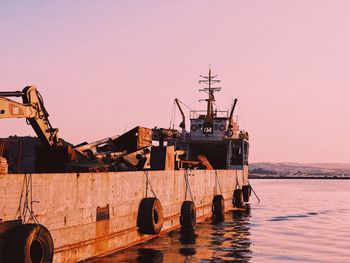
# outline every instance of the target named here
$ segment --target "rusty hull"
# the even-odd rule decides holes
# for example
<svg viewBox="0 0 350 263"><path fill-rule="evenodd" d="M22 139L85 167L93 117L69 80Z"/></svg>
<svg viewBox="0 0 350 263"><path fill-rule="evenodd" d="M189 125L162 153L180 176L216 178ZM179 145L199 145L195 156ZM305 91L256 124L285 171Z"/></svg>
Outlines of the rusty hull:
<svg viewBox="0 0 350 263"><path fill-rule="evenodd" d="M185 177L188 177L199 221L207 217L211 217L212 201L214 195L221 193L226 201L226 210L232 209L231 198L237 182L242 185L247 183L248 168L241 170L191 170L148 171L96 173L31 174L32 188L33 211L39 223L47 227L52 235L54 242L55 251L54 262L72 262L81 261L89 258L102 256L147 240L157 236L145 235L138 232L137 223L138 208L141 200L146 197L152 197L154 192L162 204L164 217L164 223L161 234L180 227L179 218L182 203L186 196L186 184ZM0 175L0 195L4 197L0 201L0 218L4 222L15 219L23 191L28 191L25 186L29 175L19 174ZM147 176L152 186L153 193L147 185ZM221 188L216 184L218 179L220 182Z"/></svg>

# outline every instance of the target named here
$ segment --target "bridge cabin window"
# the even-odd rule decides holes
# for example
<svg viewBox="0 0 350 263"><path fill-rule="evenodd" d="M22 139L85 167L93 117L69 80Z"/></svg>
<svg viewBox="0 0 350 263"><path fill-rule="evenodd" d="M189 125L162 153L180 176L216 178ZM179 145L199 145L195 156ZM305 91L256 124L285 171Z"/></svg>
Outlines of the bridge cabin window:
<svg viewBox="0 0 350 263"><path fill-rule="evenodd" d="M213 123L206 123L205 119L191 119L191 135L195 137L208 136L213 136L218 138L216 139L223 138L224 136L228 126L228 120L225 118L221 118L219 119L214 119Z"/></svg>

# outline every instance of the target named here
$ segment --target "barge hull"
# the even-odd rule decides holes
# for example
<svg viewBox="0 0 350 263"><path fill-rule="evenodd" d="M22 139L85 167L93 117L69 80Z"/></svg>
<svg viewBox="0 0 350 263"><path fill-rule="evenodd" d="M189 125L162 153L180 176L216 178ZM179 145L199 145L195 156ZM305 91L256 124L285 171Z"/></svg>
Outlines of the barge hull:
<svg viewBox="0 0 350 263"><path fill-rule="evenodd" d="M164 223L160 235L180 227L180 214L182 202L191 199L185 179L187 177L195 206L198 220L202 220L212 216L212 202L214 195L222 194L225 200L225 211L232 209L232 196L236 186L248 185L248 165L241 169L229 170L189 170L89 173L32 174L6 174L0 175L0 195L3 197L0 202L0 223L15 220L21 215L23 221L24 201L27 201L33 205L31 209L38 222L46 227L51 233L54 244L54 262L75 262L105 255L145 241L155 237L155 235L140 234L137 225L137 218L140 201L144 198L156 196L160 201L163 209ZM24 200L29 189L31 200ZM0 240L0 245L6 243L6 240Z"/></svg>

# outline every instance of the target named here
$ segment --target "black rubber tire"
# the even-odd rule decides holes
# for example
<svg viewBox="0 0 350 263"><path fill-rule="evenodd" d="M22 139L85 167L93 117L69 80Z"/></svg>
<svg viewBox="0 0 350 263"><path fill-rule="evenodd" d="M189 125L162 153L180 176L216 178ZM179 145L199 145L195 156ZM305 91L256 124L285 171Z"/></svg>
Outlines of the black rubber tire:
<svg viewBox="0 0 350 263"><path fill-rule="evenodd" d="M243 197L243 201L245 202L249 202L249 198L251 195L251 187L249 184L247 185L242 186Z"/></svg>
<svg viewBox="0 0 350 263"><path fill-rule="evenodd" d="M47 228L39 224L24 224L18 226L11 230L11 234L8 241L6 245L6 251L7 253L6 258L7 262L26 263L49 263L53 262L54 250L54 246L52 238L50 233Z"/></svg>
<svg viewBox="0 0 350 263"><path fill-rule="evenodd" d="M182 203L181 210L180 223L183 228L189 228L193 229L196 225L196 210L193 202L191 201L185 201Z"/></svg>
<svg viewBox="0 0 350 263"><path fill-rule="evenodd" d="M212 209L213 217L216 219L220 219L224 218L225 209L225 205L223 196L221 195L215 195L212 202Z"/></svg>
<svg viewBox="0 0 350 263"><path fill-rule="evenodd" d="M236 189L233 194L233 206L237 208L243 208L243 193L241 189Z"/></svg>
<svg viewBox="0 0 350 263"><path fill-rule="evenodd" d="M138 226L141 233L146 234L157 234L161 231L163 224L163 212L162 207L160 202L157 198L153 197L151 198L146 198L142 199L142 200L139 207L138 218Z"/></svg>

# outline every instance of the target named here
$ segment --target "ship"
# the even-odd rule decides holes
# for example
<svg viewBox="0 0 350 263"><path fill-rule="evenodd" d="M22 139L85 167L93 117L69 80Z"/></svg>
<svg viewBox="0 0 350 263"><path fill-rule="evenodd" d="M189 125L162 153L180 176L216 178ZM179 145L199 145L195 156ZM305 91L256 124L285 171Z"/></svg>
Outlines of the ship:
<svg viewBox="0 0 350 263"><path fill-rule="evenodd" d="M215 87L221 81L209 70L208 75L201 76L200 84L206 87L199 89L208 96L203 100L206 104L206 110L202 111L190 110L188 130L182 102L175 98L174 105L181 114L180 130L173 128L147 128L138 126L119 136L113 136L90 143L84 142L75 146L64 144L58 136L58 129L52 127L42 97L34 86L28 86L21 91L11 92L0 92L0 118L25 118L31 124L42 144L35 149L35 172L31 173L7 171L6 159L10 159L11 153L4 154L0 178L0 262L82 262L101 257L162 235L180 227L185 231L194 231L197 223L209 218L216 222L224 221L224 213L230 210L246 210L252 190L248 177L249 136L247 132L241 129L234 115L237 98L228 111L219 111L216 106L215 93L220 91L221 87ZM23 103L8 98L10 97L22 97ZM5 143L0 149L2 155L6 150Z"/></svg>

